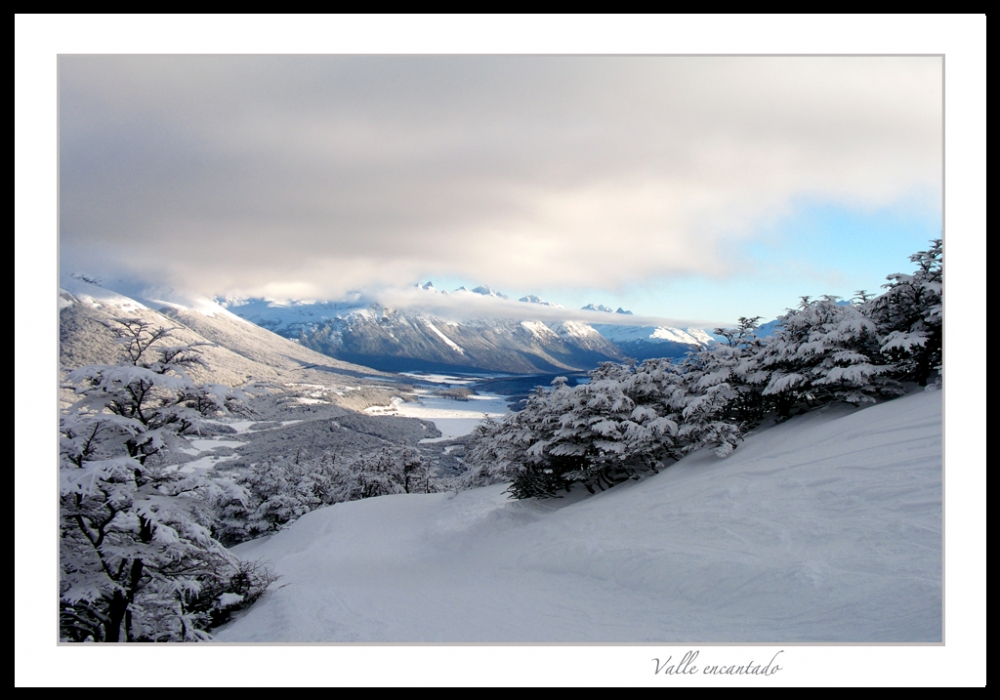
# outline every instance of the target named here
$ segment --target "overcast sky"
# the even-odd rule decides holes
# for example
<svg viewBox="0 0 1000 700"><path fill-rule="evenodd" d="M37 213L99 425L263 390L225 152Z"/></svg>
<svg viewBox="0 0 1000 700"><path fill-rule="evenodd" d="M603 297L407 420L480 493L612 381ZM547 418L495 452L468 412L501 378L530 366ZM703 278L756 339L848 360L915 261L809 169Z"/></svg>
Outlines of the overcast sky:
<svg viewBox="0 0 1000 700"><path fill-rule="evenodd" d="M573 308L590 302L630 308L638 314L727 323L742 315L775 316L805 293L849 295L861 287L875 291L887 273L910 270L907 256L941 235L942 139L942 63L939 57L268 56L61 56L59 60L61 268L210 295L332 299L351 289L432 281L440 289L487 284L516 298L531 292Z"/></svg>

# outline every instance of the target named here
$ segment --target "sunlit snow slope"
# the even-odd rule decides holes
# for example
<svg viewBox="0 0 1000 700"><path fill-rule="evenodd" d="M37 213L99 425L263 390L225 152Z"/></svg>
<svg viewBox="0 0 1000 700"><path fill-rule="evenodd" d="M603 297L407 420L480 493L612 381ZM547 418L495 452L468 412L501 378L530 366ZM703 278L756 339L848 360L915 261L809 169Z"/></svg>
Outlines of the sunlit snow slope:
<svg viewBox="0 0 1000 700"><path fill-rule="evenodd" d="M241 557L270 559L283 578L243 617L217 633L220 641L601 642L925 642L942 641L942 419L940 391L912 395L862 410L831 406L753 435L725 461L701 452L644 481L624 484L590 498L510 502L497 486L458 493L389 496L335 505L311 513L271 539L238 546Z"/></svg>

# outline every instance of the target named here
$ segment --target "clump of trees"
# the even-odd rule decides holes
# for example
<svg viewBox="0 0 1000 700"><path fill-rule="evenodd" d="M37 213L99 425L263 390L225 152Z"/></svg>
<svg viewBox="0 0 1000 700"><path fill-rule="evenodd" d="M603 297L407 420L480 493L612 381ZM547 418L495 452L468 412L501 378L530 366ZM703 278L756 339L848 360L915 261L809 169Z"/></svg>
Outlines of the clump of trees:
<svg viewBox="0 0 1000 700"><path fill-rule="evenodd" d="M227 546L282 530L303 515L322 506L384 495L404 493L427 493L438 490L429 468L415 448L388 446L353 459L347 459L328 453L313 457L301 452L293 456L280 456L258 463L232 476L232 488L220 492L216 504L215 536Z"/></svg>
<svg viewBox="0 0 1000 700"><path fill-rule="evenodd" d="M123 354L119 365L92 365L69 373L67 385L78 399L60 419L60 577L61 637L68 641L188 641L208 638L207 630L256 600L276 577L263 565L240 561L212 536L213 506L220 485L199 474L187 474L169 465L168 454L201 429L206 419L226 415L235 410L242 396L228 387L192 382L186 371L204 362L193 345L170 345L171 329L154 328L138 318L117 319L111 326Z"/></svg>
<svg viewBox="0 0 1000 700"><path fill-rule="evenodd" d="M583 386L568 387L562 378L530 397L523 410L499 420L487 420L478 427L467 450L466 487L509 481L512 498L553 498L581 483L591 493L655 471L693 451L710 447L722 458L733 451L747 431L769 416L782 421L797 413L839 400L859 405L902 395L908 381L925 387L935 372L940 382L942 333L942 244L937 239L929 249L910 256L918 269L912 274L890 274L883 294L874 296L861 292L849 303L828 295L816 300L804 297L780 319L776 333L765 339L757 335L759 317L740 317L737 327L714 329L724 340L676 362L658 358L638 364L603 363Z"/></svg>
<svg viewBox="0 0 1000 700"><path fill-rule="evenodd" d="M454 400L462 401L466 401L470 400L470 397L476 395L476 392L472 389L468 387L450 387L450 388L439 390L435 392L435 395Z"/></svg>

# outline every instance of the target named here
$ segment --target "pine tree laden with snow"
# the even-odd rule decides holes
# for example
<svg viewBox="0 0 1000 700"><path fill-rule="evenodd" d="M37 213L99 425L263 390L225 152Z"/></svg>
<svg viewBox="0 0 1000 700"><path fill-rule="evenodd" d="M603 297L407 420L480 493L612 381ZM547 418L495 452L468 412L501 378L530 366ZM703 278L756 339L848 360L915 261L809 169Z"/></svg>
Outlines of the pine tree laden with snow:
<svg viewBox="0 0 1000 700"><path fill-rule="evenodd" d="M840 302L837 297L825 296L817 300L804 297L799 307L780 317L781 325L762 350L759 365L770 374L762 395L774 397L780 416L787 417L796 405L808 407L833 401L844 401L858 405L901 395L901 387L892 378L894 367L880 353L878 327L856 305Z"/></svg>
<svg viewBox="0 0 1000 700"><path fill-rule="evenodd" d="M633 479L663 466L664 462L679 458L688 448L679 440L677 397L671 390L683 393L677 374L654 362L641 365L605 363L591 373L589 384L568 387L564 378L557 378L550 390L536 392L521 411L496 422L489 422L478 431L467 452L467 461L474 467L466 483L511 481L509 492L513 498L552 498L570 490L573 484L581 484L591 492L607 489L627 479ZM655 383L670 385L670 391L663 386L650 390Z"/></svg>
<svg viewBox="0 0 1000 700"><path fill-rule="evenodd" d="M918 265L913 274L898 273L887 276L889 282L882 287L888 291L866 302L865 309L877 327L881 338L880 352L897 366L897 378L915 381L921 386L926 386L931 373L941 369L943 336L943 252L941 239L935 239L928 250L915 253L909 259Z"/></svg>

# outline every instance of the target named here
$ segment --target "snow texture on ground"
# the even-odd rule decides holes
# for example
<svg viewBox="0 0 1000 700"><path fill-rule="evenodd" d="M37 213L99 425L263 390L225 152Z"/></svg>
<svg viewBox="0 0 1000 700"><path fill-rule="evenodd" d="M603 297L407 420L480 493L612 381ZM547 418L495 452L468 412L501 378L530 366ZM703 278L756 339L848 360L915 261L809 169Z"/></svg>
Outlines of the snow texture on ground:
<svg viewBox="0 0 1000 700"><path fill-rule="evenodd" d="M282 579L243 617L218 631L217 640L231 642L941 642L942 626L942 419L940 391L913 395L861 410L840 406L824 408L753 435L724 461L707 452L693 454L657 475L586 498L576 493L562 500L508 501L502 485L455 493L389 496L339 504L309 513L284 532L234 548L242 558L270 560Z"/></svg>

